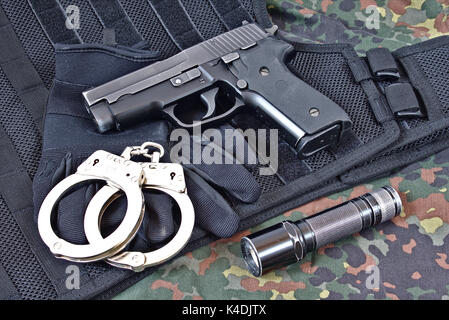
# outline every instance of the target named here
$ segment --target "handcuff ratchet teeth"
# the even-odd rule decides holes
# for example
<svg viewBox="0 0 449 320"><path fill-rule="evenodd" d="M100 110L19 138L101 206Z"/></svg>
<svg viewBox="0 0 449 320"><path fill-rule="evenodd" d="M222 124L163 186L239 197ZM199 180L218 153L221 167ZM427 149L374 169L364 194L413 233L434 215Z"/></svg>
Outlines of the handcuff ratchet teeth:
<svg viewBox="0 0 449 320"><path fill-rule="evenodd" d="M159 158L163 156L164 150L161 145L151 142L147 142L137 147L127 147L120 156L101 150L95 152L85 161L80 165L75 173L67 177L55 186L44 200L40 209L38 219L38 228L42 239L56 257L72 261L85 262L104 260L115 266L139 271L147 267L164 262L178 253L187 243L193 230L194 222L194 211L193 206L187 194L182 165L170 163L159 163ZM148 253L132 252L121 252L135 236L142 223L145 209L145 205L142 188L157 190L165 193L172 197L178 204L181 212L181 224L177 233L166 245L159 249ZM95 194L87 207L84 219L84 226L88 244L73 244L57 236L51 224L54 207L62 197L80 183L94 180L104 180L107 184ZM100 232L100 224L102 216L109 205L120 196L122 191L127 198L127 207L125 215L122 221L115 231L104 239ZM141 155L150 158L152 162L135 162L130 158ZM158 150L150 153L149 148L155 148Z"/></svg>

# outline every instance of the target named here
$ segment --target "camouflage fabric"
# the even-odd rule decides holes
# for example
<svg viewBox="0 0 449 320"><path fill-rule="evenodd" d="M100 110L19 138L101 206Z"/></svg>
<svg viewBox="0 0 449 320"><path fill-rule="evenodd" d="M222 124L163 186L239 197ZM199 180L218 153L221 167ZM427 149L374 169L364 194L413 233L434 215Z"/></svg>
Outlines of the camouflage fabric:
<svg viewBox="0 0 449 320"><path fill-rule="evenodd" d="M166 265L116 297L116 299L449 299L449 149L404 169L394 176L382 179L321 199L300 207L250 230L237 234L230 239L221 240L194 251ZM352 43L360 54L372 47L384 46L392 50L400 47L449 33L449 0L443 0L358 0L337 0L285 1L269 0L268 8L274 22L300 40L325 43L346 42ZM400 216L387 223L322 248L313 254L309 254L303 263L274 271L260 278L254 278L247 272L241 257L239 241L242 236L264 228L287 218L295 220L315 213L384 185L391 185L399 190L403 199L404 209ZM370 28L378 22L378 29Z"/></svg>
<svg viewBox="0 0 449 320"><path fill-rule="evenodd" d="M309 41L323 43L351 43L358 52L362 53L371 48L381 46L394 50L403 46L419 42L434 37L449 34L449 0L309 0L283 1L275 0L268 0L268 6L273 22L282 29L291 33L302 41Z"/></svg>

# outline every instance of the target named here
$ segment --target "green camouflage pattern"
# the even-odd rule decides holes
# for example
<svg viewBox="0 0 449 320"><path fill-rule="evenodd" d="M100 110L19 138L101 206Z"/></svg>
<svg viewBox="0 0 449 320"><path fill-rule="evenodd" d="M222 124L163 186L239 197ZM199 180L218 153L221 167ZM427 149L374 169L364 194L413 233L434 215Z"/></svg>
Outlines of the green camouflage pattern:
<svg viewBox="0 0 449 320"><path fill-rule="evenodd" d="M302 41L309 41L321 43L351 43L359 53L363 53L370 48L382 46L393 50L403 46L419 42L434 37L449 34L449 0L443 0L308 0L285 1L273 0L268 0L268 6L273 22L282 29L291 33Z"/></svg>
<svg viewBox="0 0 449 320"><path fill-rule="evenodd" d="M157 271L117 296L117 299L449 299L449 150L409 166L393 176L362 185L307 204L268 221L257 227L240 233L229 239L220 240L185 255L161 267ZM274 22L293 36L302 40L322 43L351 42L361 54L370 48L383 46L393 50L406 45L449 33L449 0L385 0L381 1L367 0L304 0L288 1L268 0L268 8ZM255 278L248 273L241 258L239 243L240 237L287 219L300 219L384 185L391 185L400 191L404 206L403 212L391 221L320 249L315 254L309 254L302 263L273 271L260 278ZM366 20L374 8L379 14L379 29L366 28Z"/></svg>

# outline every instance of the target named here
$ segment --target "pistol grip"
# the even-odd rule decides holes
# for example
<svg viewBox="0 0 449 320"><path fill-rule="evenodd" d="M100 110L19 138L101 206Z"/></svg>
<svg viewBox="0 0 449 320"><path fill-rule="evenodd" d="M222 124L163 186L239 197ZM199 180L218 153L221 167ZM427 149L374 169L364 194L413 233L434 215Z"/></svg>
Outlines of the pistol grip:
<svg viewBox="0 0 449 320"><path fill-rule="evenodd" d="M260 95L304 132L304 136L294 143L301 157L306 157L328 146L336 144L344 131L350 128L351 122L345 111L331 100L310 86L295 75L288 69L284 61L289 54L293 52L293 47L288 43L272 38L267 38L258 42L257 46L239 52L241 58L232 62L232 71L238 78L247 81L249 90ZM252 104L255 108L260 106ZM279 122L280 127L284 125Z"/></svg>

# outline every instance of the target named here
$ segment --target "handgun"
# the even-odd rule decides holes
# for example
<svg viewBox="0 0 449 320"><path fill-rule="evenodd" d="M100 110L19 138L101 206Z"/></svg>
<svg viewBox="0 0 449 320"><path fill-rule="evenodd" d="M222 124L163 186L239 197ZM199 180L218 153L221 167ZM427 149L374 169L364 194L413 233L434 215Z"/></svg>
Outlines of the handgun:
<svg viewBox="0 0 449 320"><path fill-rule="evenodd" d="M228 120L241 110L251 108L282 132L282 137L297 151L299 158L305 158L327 147L337 145L343 135L351 128L351 120L343 109L327 97L310 86L289 70L286 61L295 50L292 45L275 37L274 33L261 28L255 23L246 23L239 27L188 48L169 58L152 64L99 86L83 92L86 105L96 124L98 131L102 133L111 130L121 130L142 121L162 116L167 117L177 126L188 129L198 125L209 127Z"/></svg>

